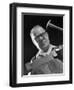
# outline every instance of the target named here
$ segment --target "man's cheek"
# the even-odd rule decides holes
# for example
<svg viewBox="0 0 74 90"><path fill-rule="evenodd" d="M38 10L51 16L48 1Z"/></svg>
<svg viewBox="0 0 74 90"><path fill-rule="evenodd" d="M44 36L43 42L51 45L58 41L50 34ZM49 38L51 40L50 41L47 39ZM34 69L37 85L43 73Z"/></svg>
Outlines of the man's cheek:
<svg viewBox="0 0 74 90"><path fill-rule="evenodd" d="M43 47L43 43L40 42L39 45L40 49L41 48Z"/></svg>

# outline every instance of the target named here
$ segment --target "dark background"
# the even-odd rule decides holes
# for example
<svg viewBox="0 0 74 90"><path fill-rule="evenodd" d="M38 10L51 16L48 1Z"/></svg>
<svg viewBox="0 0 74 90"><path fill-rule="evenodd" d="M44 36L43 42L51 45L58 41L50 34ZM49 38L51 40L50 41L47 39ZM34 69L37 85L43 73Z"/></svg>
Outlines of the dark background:
<svg viewBox="0 0 74 90"><path fill-rule="evenodd" d="M35 56L38 50L37 49L33 43L32 42L30 35L30 31L35 25L39 25L43 27L45 29L46 29L46 30L48 32L50 40L50 43L57 46L61 44L63 44L63 31L61 31L54 29L50 29L50 31L48 27L47 29L46 28L46 23L47 25L48 20L51 20L51 23L56 25L62 28L63 28L63 16L57 15L50 15L52 14L48 15L45 15L41 14L43 15L37 14L38 15L34 14L22 14L22 25L23 29L22 27L23 32L22 35L24 36L23 43L24 41L22 49L24 48L23 52L24 54L23 53L24 57L24 60L22 64L23 64L22 67L24 67L24 70L23 71L27 70L25 69L25 63L30 62L33 56L34 57Z"/></svg>
<svg viewBox="0 0 74 90"><path fill-rule="evenodd" d="M31 59L35 54L36 56L36 54L38 50L37 49L33 44L30 37L30 31L33 27L33 26L37 25L41 25L42 27L46 29L46 25L49 19L51 20L51 24L52 23L62 28L63 28L63 16L57 15L48 15L50 16L44 15L45 16L41 15L27 15L23 14L23 21L24 25L23 23L24 37L24 57L25 63L31 60ZM56 45L62 44L63 42L63 32L60 31L55 29L56 30L47 30L47 32L48 32L51 44Z"/></svg>

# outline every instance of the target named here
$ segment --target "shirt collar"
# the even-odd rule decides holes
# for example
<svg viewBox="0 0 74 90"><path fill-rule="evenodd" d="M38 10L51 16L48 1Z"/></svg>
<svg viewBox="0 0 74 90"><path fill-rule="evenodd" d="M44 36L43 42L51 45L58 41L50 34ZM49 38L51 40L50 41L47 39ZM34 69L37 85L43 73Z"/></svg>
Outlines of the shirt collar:
<svg viewBox="0 0 74 90"><path fill-rule="evenodd" d="M44 52L41 50L40 49L36 56L37 57L40 55L44 56L49 55L52 50L52 48L56 47L54 45L50 45L50 47L47 52Z"/></svg>

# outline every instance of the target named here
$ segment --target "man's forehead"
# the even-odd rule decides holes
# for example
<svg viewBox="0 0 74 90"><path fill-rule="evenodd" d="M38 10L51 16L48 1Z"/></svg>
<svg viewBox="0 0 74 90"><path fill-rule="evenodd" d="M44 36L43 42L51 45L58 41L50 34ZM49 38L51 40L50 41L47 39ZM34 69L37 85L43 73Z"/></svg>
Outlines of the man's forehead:
<svg viewBox="0 0 74 90"><path fill-rule="evenodd" d="M40 35L41 34L45 32L46 31L42 28L36 28L35 30L34 28L33 34L35 37Z"/></svg>

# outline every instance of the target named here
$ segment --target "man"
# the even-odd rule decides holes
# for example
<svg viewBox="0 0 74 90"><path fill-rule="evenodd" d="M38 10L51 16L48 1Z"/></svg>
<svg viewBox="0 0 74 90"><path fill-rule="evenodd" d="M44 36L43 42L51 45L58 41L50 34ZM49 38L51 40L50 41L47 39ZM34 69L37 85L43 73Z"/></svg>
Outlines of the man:
<svg viewBox="0 0 74 90"><path fill-rule="evenodd" d="M51 44L50 43L49 37L47 31L46 33L45 29L38 25L34 27L33 27L30 34L32 41L36 47L37 47L39 51L36 56L33 57L30 63L26 63L25 65L28 73L30 72L30 74L52 74L59 73L63 73L63 63L58 59L53 58L57 56L56 50L58 50L57 47Z"/></svg>

